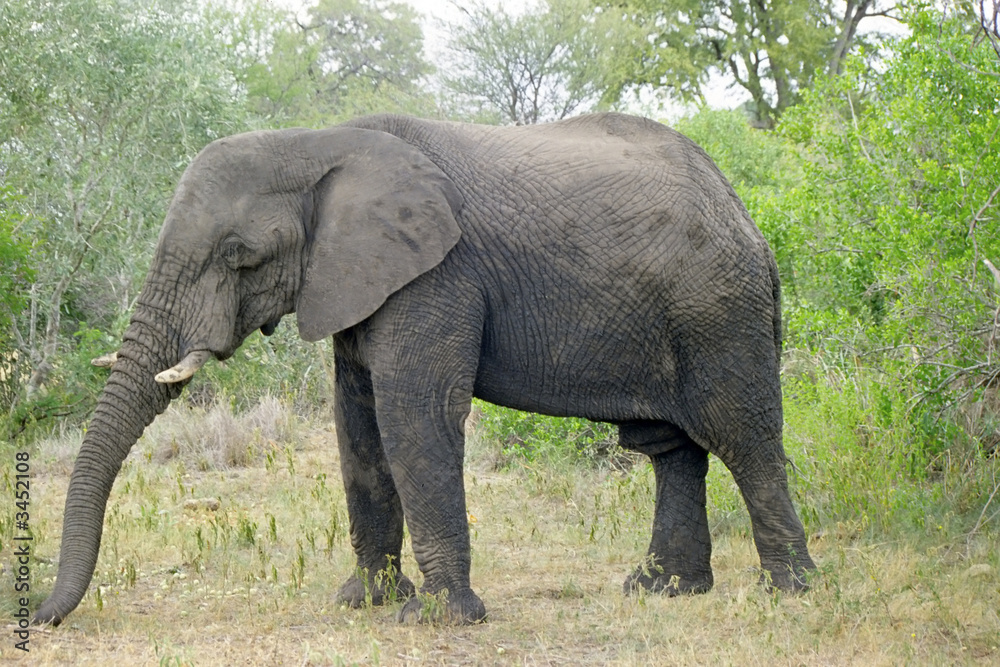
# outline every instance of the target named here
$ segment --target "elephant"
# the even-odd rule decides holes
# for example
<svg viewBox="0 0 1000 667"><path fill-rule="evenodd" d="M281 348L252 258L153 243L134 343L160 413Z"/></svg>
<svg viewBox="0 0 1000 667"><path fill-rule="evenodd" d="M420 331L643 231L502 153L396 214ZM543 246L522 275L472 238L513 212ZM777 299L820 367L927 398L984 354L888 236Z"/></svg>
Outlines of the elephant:
<svg viewBox="0 0 1000 667"><path fill-rule="evenodd" d="M576 416L617 425L621 446L650 456L655 476L655 506L648 555L623 584L626 594L644 589L672 595L707 592L713 585L705 480L710 452L729 468L747 505L765 586L802 591L814 566L788 487L782 438L780 285L774 254L730 184L703 150L679 133L654 120L603 112L532 126L496 127L384 114L364 117L325 129L262 130L215 140L198 154L183 173L167 211L145 282L74 465L65 504L58 578L34 619L57 625L80 603L95 570L107 500L123 460L146 427L209 359L226 360L256 329L269 336L284 316L294 313L304 341L334 340L334 422L357 568L336 595L350 607L408 597L397 614L400 622L420 621L422 601L409 577L368 577L399 561L406 521L425 593L439 595L439 620L459 624L485 620L486 607L470 585L470 540L463 482L464 426L473 399L553 416Z"/></svg>

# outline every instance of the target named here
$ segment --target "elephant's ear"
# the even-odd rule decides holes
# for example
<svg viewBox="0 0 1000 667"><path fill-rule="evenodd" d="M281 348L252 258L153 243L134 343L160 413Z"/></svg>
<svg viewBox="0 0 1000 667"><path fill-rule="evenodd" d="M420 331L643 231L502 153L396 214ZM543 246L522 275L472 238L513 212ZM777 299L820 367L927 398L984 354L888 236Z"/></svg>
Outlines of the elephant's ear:
<svg viewBox="0 0 1000 667"><path fill-rule="evenodd" d="M392 293L439 264L462 236L456 218L462 206L462 197L451 179L415 147L388 133L350 128L335 128L330 130L298 133L295 138L309 142L309 150L325 172L315 186L312 220L306 222L311 237L303 280L296 307L300 337L313 342L354 325L373 314Z"/></svg>

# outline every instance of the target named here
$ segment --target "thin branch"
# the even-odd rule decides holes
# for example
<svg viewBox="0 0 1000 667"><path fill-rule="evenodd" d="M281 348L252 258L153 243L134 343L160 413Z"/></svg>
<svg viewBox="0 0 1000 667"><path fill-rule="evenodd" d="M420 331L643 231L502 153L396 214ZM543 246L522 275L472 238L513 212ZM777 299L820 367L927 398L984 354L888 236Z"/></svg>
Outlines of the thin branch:
<svg viewBox="0 0 1000 667"><path fill-rule="evenodd" d="M857 118L855 111L851 94L848 92L846 96L850 108L854 129L858 136L859 147L869 162L873 162L873 161L864 144L864 140L861 136Z"/></svg>
<svg viewBox="0 0 1000 667"><path fill-rule="evenodd" d="M989 40L991 45L999 58L1000 56L1000 4L994 0L992 10L992 16L988 16L988 11L985 0L980 0L980 27L985 38Z"/></svg>
<svg viewBox="0 0 1000 667"><path fill-rule="evenodd" d="M983 258L983 262L991 272L997 284L1000 288L1000 272L994 264L990 260Z"/></svg>
<svg viewBox="0 0 1000 667"><path fill-rule="evenodd" d="M993 201L998 194L1000 194L1000 185L998 185L990 195L985 203L980 208L971 220L968 233L967 238L972 236L975 230L975 228L983 213L991 206ZM996 271L996 269L991 266L991 270ZM997 275L995 272L994 274L995 278ZM988 262L988 260L984 260L984 262Z"/></svg>

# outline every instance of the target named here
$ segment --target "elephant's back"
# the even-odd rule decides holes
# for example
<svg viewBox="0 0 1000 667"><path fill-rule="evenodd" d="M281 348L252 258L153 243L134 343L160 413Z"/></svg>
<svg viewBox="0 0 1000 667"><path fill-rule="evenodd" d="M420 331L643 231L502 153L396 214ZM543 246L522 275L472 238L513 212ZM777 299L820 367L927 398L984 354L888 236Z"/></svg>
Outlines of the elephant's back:
<svg viewBox="0 0 1000 667"><path fill-rule="evenodd" d="M615 113L588 114L555 123L513 127L487 126L386 115L359 120L362 125L381 128L418 147L452 179L465 200L459 222L468 245L476 247L480 258L508 257L520 277L552 294L569 295L566 290L604 291L618 299L623 284L642 279L641 299L663 299L673 306L702 299L746 283L738 274L765 276L759 287L771 297L770 270L774 255L727 180L699 146L671 128L649 119ZM566 277L584 274L586 285L574 285Z"/></svg>
<svg viewBox="0 0 1000 667"><path fill-rule="evenodd" d="M545 125L510 128L487 128L466 145L455 164L442 167L454 170L466 202L465 230L513 256L537 257L534 266L583 269L593 286L606 286L611 293L619 293L623 281L642 276L659 295L674 302L693 296L701 274L707 282L732 282L736 271L766 269L772 257L765 240L730 185L708 156L694 143L661 123L620 114L596 114Z"/></svg>
<svg viewBox="0 0 1000 667"><path fill-rule="evenodd" d="M483 225L498 224L511 234L536 225L566 223L559 232L592 235L597 224L614 234L670 235L674 228L707 223L706 234L728 236L737 231L741 236L763 240L732 188L708 155L697 145L673 129L649 119L617 113L597 113L539 125L504 127L419 119L388 114L360 118L349 124L389 132L420 149L455 182L469 206L468 221Z"/></svg>

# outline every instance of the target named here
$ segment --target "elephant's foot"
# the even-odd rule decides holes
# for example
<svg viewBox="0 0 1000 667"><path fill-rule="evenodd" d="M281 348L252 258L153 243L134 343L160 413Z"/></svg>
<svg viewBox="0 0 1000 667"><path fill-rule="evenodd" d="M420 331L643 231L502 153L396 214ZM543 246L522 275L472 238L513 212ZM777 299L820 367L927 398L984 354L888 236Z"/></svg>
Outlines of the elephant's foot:
<svg viewBox="0 0 1000 667"><path fill-rule="evenodd" d="M637 593L640 589L655 593L661 593L671 597L682 595L707 593L711 589L714 583L713 572L709 569L687 574L681 574L671 571L675 568L665 568L660 566L643 564L634 571L625 581L623 588L625 595Z"/></svg>
<svg viewBox="0 0 1000 667"><path fill-rule="evenodd" d="M778 590L788 593L796 593L808 590L810 586L809 581L811 575L815 573L816 566L808 556L803 560L797 560L790 562L762 563L762 571L759 582L769 591Z"/></svg>
<svg viewBox="0 0 1000 667"><path fill-rule="evenodd" d="M369 604L375 606L411 598L415 593L415 588L410 579L401 573L394 571L391 576L384 570L378 571L373 577L368 574L368 570L364 569L357 572L343 584L337 594L337 603L345 604L352 608L359 608Z"/></svg>
<svg viewBox="0 0 1000 667"><path fill-rule="evenodd" d="M397 620L403 624L433 623L449 625L465 625L486 621L486 610L484 604L471 588L468 588L454 593L445 590L436 594L422 592L408 601L398 613Z"/></svg>

